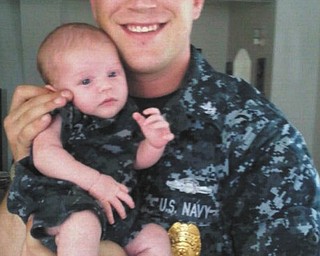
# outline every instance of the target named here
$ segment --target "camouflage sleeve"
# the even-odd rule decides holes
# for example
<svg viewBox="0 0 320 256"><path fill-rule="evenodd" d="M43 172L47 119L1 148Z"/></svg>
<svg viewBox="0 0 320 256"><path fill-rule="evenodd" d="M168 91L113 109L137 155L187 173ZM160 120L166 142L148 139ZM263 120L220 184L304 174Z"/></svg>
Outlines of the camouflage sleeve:
<svg viewBox="0 0 320 256"><path fill-rule="evenodd" d="M232 166L238 178L233 180L237 185L228 203L225 207L232 220L231 226L235 252L240 255L320 255L320 212L319 197L320 191L318 174L307 151L304 140L299 132L288 123L284 122L276 127L269 125L263 128L259 135L253 139L251 145L241 154L241 164Z"/></svg>
<svg viewBox="0 0 320 256"><path fill-rule="evenodd" d="M14 172L8 195L7 201L7 205L8 209L11 213L16 214L20 216L25 223L33 212L35 208L36 203L35 202L35 198L32 197L31 194L36 192L35 184L34 182L38 176L37 174L38 172L32 164L32 160L31 160L30 156L24 158L18 162L14 166Z"/></svg>

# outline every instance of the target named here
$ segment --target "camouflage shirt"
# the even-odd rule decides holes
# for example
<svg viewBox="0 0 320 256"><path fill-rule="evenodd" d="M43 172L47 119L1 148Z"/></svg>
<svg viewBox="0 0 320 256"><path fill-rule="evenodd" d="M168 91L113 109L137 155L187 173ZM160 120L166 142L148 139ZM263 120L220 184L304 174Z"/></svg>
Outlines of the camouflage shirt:
<svg viewBox="0 0 320 256"><path fill-rule="evenodd" d="M180 90L168 100L162 110L170 124L175 138L167 147L163 157L155 166L141 173L140 185L143 196L143 204L140 210L140 224L151 222L159 223L168 228L176 221L196 224L201 232L202 249L201 256L216 255L318 255L320 235L319 177L311 159L302 136L297 129L288 122L282 113L259 92L243 80L216 72L192 46L192 54L189 69Z"/></svg>

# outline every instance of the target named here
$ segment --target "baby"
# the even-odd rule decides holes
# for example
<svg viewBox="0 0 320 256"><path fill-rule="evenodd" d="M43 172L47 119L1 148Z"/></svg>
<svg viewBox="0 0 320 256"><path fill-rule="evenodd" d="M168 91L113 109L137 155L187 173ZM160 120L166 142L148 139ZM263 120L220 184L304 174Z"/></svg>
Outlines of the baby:
<svg viewBox="0 0 320 256"><path fill-rule="evenodd" d="M130 194L135 192L136 176L134 169L145 169L155 164L163 154L166 144L174 138L166 121L157 108L146 108L142 114L138 113L128 99L128 90L125 74L115 46L108 36L101 30L91 25L79 23L72 23L60 26L48 35L39 48L38 57L38 68L48 88L53 91L67 89L73 93L73 104L59 110L50 126L35 139L33 146L33 162L36 169L32 173L22 170L18 171L11 188L8 203L9 210L20 215L24 220L34 213L32 234L53 250L57 250L58 255L98 256L100 239L113 239L121 244L129 255L171 255L170 243L166 230L155 224L148 224L137 234L130 237L130 226L134 225L135 210L131 210L127 217L126 205L132 209L136 206ZM37 204L27 205L30 200L22 199L23 196L31 198ZM115 220L114 211L119 215L121 219ZM52 245L53 236L56 247Z"/></svg>

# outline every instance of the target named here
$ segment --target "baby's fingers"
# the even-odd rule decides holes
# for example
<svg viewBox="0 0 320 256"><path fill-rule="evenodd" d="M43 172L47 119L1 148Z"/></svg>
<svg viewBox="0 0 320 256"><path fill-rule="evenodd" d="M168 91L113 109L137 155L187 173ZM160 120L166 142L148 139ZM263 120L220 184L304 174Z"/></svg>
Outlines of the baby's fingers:
<svg viewBox="0 0 320 256"><path fill-rule="evenodd" d="M129 193L129 188L128 190L127 186L123 185L124 184L119 183L119 188L122 192Z"/></svg>
<svg viewBox="0 0 320 256"><path fill-rule="evenodd" d="M103 207L106 214L106 216L110 224L114 224L115 221L114 220L113 212L111 206L109 202L103 202Z"/></svg>
<svg viewBox="0 0 320 256"><path fill-rule="evenodd" d="M157 108L148 108L144 110L143 113L143 114L147 116L150 115L155 115L153 114L161 115L160 110Z"/></svg>
<svg viewBox="0 0 320 256"><path fill-rule="evenodd" d="M117 194L117 198L119 199L127 205L132 209L135 207L135 204L131 196L127 193L120 192Z"/></svg>
<svg viewBox="0 0 320 256"><path fill-rule="evenodd" d="M142 126L144 121L145 121L145 117L139 113L138 112L134 112L132 116L135 121L137 122L140 127Z"/></svg>
<svg viewBox="0 0 320 256"><path fill-rule="evenodd" d="M127 217L125 209L121 201L117 199L116 199L112 201L112 206L118 214L119 215L121 219L125 219Z"/></svg>
<svg viewBox="0 0 320 256"><path fill-rule="evenodd" d="M164 134L162 138L167 141L170 141L174 139L174 134L170 133L166 134Z"/></svg>
<svg viewBox="0 0 320 256"><path fill-rule="evenodd" d="M169 127L169 124L162 115L151 115L147 117L143 123L144 126L156 124L158 126L162 126L159 128L164 127Z"/></svg>

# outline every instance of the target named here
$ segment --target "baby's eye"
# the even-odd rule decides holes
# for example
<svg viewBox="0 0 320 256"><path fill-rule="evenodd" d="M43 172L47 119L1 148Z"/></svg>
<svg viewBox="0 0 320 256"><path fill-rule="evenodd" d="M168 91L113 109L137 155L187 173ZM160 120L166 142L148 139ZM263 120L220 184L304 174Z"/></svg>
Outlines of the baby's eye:
<svg viewBox="0 0 320 256"><path fill-rule="evenodd" d="M108 73L108 77L116 77L117 76L117 72L113 71L112 71Z"/></svg>
<svg viewBox="0 0 320 256"><path fill-rule="evenodd" d="M81 82L82 85L87 85L91 83L91 81L88 77L87 79L83 79Z"/></svg>

